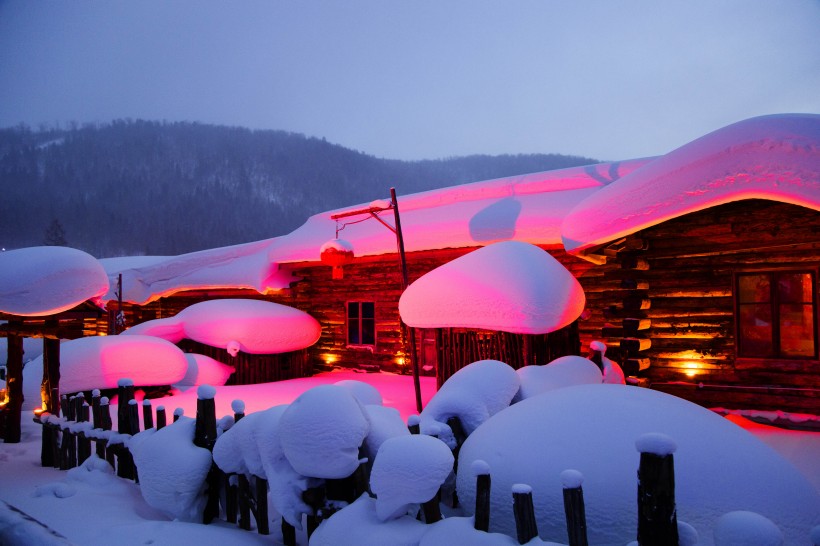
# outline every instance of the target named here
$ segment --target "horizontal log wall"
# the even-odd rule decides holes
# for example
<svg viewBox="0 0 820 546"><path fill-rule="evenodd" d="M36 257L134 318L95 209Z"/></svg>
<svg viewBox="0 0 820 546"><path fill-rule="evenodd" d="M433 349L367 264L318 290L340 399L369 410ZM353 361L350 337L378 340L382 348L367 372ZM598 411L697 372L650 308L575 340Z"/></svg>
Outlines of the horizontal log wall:
<svg viewBox="0 0 820 546"><path fill-rule="evenodd" d="M760 200L749 200L728 204L684 216L642 231L628 238L644 240L648 248L641 253L649 267L632 275L648 285L646 296L652 304L640 313L652 323L647 335L652 345L645 352L652 364L645 373L655 388L669 391L705 405L741 408L779 409L817 413L820 405L820 362L813 360L792 361L736 359L733 274L743 271L786 269L817 270L820 265L820 213L796 206ZM614 278L625 276L607 265L605 275ZM678 383L704 384L701 388L670 383Z"/></svg>

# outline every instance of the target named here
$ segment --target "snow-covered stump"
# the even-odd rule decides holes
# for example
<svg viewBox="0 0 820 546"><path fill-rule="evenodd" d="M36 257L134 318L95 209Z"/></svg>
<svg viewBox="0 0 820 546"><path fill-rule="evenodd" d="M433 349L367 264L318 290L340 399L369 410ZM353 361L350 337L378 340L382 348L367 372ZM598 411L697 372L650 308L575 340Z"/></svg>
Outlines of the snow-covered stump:
<svg viewBox="0 0 820 546"><path fill-rule="evenodd" d="M658 433L648 433L640 436L636 442L636 448L641 453L638 474L638 524L637 541L642 546L662 546L677 545L679 541L675 501L675 487L673 454L676 449L676 445L673 439L666 435Z"/></svg>
<svg viewBox="0 0 820 546"><path fill-rule="evenodd" d="M149 399L144 399L142 403L143 423L143 430L148 430L154 427L152 405Z"/></svg>
<svg viewBox="0 0 820 546"><path fill-rule="evenodd" d="M585 512L585 508L582 485L583 479L583 475L579 472L575 470L566 470L561 473L561 477L563 488L563 497L569 546L588 546Z"/></svg>
<svg viewBox="0 0 820 546"><path fill-rule="evenodd" d="M490 509L491 477L489 465L484 461L479 459L473 462L472 466L472 470L476 478L476 503L474 521L474 529L482 531L489 532Z"/></svg>
<svg viewBox="0 0 820 546"><path fill-rule="evenodd" d="M212 452L217 436L215 405L214 397L216 389L208 385L201 385L197 391L197 406L194 439L194 445ZM213 462L206 480L207 486L207 501L203 514L203 523L209 523L215 518L219 516L219 488L222 473Z"/></svg>
<svg viewBox="0 0 820 546"><path fill-rule="evenodd" d="M517 538L520 544L525 544L537 536L538 536L537 524L535 516L532 494L532 489L529 485L523 484L514 484L512 489L513 501L513 510L516 526Z"/></svg>

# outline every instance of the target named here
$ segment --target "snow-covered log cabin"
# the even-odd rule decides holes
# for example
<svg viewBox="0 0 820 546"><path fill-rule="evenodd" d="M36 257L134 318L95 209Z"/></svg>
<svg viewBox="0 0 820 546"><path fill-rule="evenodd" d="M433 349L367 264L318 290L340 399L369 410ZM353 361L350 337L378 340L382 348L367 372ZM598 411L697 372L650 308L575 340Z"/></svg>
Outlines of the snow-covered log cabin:
<svg viewBox="0 0 820 546"><path fill-rule="evenodd" d="M820 261L820 115L778 115L749 119L719 130L660 157L594 165L476 183L400 197L399 202L410 281L473 250L500 241L526 241L547 250L579 280L586 297L586 309L574 326L584 350L594 338L607 342L609 355L642 385L669 391L707 406L776 409L817 413L820 378L818 347L817 275ZM397 304L402 292L402 276L395 236L383 223L390 223L392 211L379 217L384 201L315 215L291 234L269 240L175 257L103 260L112 280L121 273L127 325L173 315L193 303L213 298L244 297L267 299L303 310L322 324L321 338L307 350L308 368L339 366L399 372L406 366ZM416 329L418 360L424 370L436 370L442 341L432 330ZM351 247L354 257L337 271L321 261L320 248L337 237ZM370 215L346 217L344 213L366 208L376 211Z"/></svg>

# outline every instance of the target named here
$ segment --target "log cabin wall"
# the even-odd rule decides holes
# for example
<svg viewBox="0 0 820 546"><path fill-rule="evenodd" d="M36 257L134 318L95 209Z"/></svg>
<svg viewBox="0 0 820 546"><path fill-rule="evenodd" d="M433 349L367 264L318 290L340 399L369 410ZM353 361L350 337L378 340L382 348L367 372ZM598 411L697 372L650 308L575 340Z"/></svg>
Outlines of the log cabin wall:
<svg viewBox="0 0 820 546"><path fill-rule="evenodd" d="M603 266L604 275L625 284L607 293L609 318L633 319L631 325L625 321L608 331L616 335L620 326L621 343L635 359L648 359L649 368L642 372L653 388L666 391L709 407L770 409L817 413L820 409L820 363L816 358L799 360L738 358L736 349L735 282L737 273L785 270L811 271L815 276L815 303L818 299L816 280L820 258L820 213L798 206L762 200L746 200L715 207L675 219L637 233L627 238L626 250L619 252L614 264ZM814 304L814 325L817 330L817 308Z"/></svg>

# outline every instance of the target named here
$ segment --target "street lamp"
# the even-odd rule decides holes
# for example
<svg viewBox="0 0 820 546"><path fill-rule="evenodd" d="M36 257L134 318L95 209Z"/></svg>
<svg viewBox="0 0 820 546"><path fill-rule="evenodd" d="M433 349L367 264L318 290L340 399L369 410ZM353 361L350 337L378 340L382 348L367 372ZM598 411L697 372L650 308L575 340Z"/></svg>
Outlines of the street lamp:
<svg viewBox="0 0 820 546"><path fill-rule="evenodd" d="M409 283L408 278L408 270L405 252L403 236L401 227L399 209L397 201L395 188L390 187L391 201L375 201L367 208L350 211L330 216L337 221L341 219L366 214L375 219L395 234L398 252L400 257L402 273L402 292L406 289ZM409 357L412 365L416 405L418 413L422 411L422 407L418 360L416 356L416 342L413 328L405 325L410 342L410 351L405 350L405 358ZM393 209L395 226L392 226L379 216L378 213ZM330 253L328 249L336 247L327 243L323 246L324 254L329 255L338 253L338 248L335 253ZM346 255L346 259L352 258L352 249L348 248L350 254ZM338 237L338 228L336 241L340 241ZM406 339L403 339L403 344L406 344Z"/></svg>

